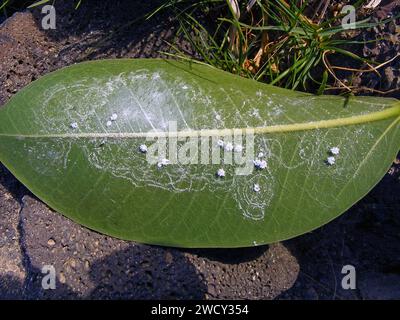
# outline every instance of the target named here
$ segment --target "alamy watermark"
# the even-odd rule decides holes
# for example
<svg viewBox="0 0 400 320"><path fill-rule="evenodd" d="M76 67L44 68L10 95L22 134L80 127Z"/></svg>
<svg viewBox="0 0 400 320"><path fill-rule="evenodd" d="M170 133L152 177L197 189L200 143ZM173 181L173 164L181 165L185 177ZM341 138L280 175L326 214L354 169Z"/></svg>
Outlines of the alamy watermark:
<svg viewBox="0 0 400 320"><path fill-rule="evenodd" d="M346 30L351 29L356 29L356 10L354 6L350 5L344 5L340 13L344 15L341 22L341 24L342 28Z"/></svg>
<svg viewBox="0 0 400 320"><path fill-rule="evenodd" d="M352 265L346 265L342 267L341 273L344 274L343 279L342 277L341 285L344 290L352 290L356 289L356 270L354 266Z"/></svg>
<svg viewBox="0 0 400 320"><path fill-rule="evenodd" d="M42 274L44 274L44 275L41 282L42 288L42 289L47 290L52 290L56 289L56 271L54 266L52 265L44 265L41 270Z"/></svg>
<svg viewBox="0 0 400 320"><path fill-rule="evenodd" d="M344 30L352 29L356 29L356 8L351 5L345 5L341 10L341 14L344 15L341 21L341 25ZM41 10L42 14L46 15L42 19L41 24L43 29L46 30L52 29L56 29L56 8L52 5L44 5Z"/></svg>
<svg viewBox="0 0 400 320"><path fill-rule="evenodd" d="M213 164L236 165L235 172L236 175L247 175L252 173L255 166L255 159L256 161L254 142L254 129L250 128L243 129L201 130L194 130L178 131L177 125L177 121L169 121L167 132L163 131L152 130L146 134L146 144L151 142L150 146L146 146L146 159L148 163L161 166L169 164L192 165L196 165L200 164L205 165Z"/></svg>
<svg viewBox="0 0 400 320"><path fill-rule="evenodd" d="M42 19L41 21L41 25L44 30L55 29L56 29L56 11L54 6L52 5L44 5L42 8L41 13L45 15Z"/></svg>

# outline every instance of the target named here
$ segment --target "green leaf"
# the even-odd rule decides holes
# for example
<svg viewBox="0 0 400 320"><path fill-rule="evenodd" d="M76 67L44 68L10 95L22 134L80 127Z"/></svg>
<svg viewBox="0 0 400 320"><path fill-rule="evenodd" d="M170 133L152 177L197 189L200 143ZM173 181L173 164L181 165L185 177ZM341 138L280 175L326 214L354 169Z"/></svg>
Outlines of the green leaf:
<svg viewBox="0 0 400 320"><path fill-rule="evenodd" d="M322 95L324 92L327 84L328 78L328 73L326 69L323 73L322 77L322 81L321 82L318 90L317 95Z"/></svg>
<svg viewBox="0 0 400 320"><path fill-rule="evenodd" d="M38 1L28 6L28 8L33 8L44 4L49 2L51 0L42 0Z"/></svg>
<svg viewBox="0 0 400 320"><path fill-rule="evenodd" d="M316 96L274 87L226 73L207 66L186 62L135 59L131 60L107 60L77 64L46 75L19 92L0 111L0 159L18 179L49 206L77 222L93 229L116 237L148 243L185 247L236 247L257 245L287 239L315 229L338 216L366 194L384 175L399 149L400 104L394 99L363 97ZM160 167L148 161L157 141L162 142L169 125L171 129L166 157L173 163ZM244 164L239 157L242 153L222 150L216 145L219 138L227 144L232 133L239 133L234 144L243 146ZM341 149L332 166L326 163L331 147ZM267 168L255 170L253 161L259 156L267 162ZM189 140L199 153L199 158L188 151ZM138 147L145 143L150 151L146 154L139 152ZM207 153L222 157L223 161L206 159ZM191 154L200 164L184 164ZM178 163L174 163L174 144L179 151ZM215 173L222 168L226 177L218 178ZM260 192L254 191L254 184L259 184ZM109 119L114 113L119 117L113 121Z"/></svg>

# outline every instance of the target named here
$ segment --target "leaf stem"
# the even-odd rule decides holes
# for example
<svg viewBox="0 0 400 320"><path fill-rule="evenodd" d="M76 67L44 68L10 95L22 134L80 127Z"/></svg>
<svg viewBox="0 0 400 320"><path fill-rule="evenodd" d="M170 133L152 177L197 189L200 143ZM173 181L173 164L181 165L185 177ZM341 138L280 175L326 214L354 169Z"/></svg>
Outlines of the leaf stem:
<svg viewBox="0 0 400 320"><path fill-rule="evenodd" d="M393 106L384 110L370 113L343 118L315 121L300 123L284 124L261 127L235 128L220 129L186 130L173 132L161 131L137 132L124 132L70 133L38 134L18 134L0 133L0 137L31 138L113 138L117 139L136 138L154 138L171 136L180 138L189 137L231 136L236 131L241 131L244 133L265 134L291 132L330 128L353 125L383 120L395 117L397 117L396 122L400 121L400 102L396 102Z"/></svg>

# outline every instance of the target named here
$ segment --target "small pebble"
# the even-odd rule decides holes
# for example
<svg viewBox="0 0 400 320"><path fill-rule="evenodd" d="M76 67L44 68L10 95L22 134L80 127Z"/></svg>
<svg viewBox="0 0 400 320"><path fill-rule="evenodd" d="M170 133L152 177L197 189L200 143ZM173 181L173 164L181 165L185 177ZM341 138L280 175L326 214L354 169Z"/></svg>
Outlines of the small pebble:
<svg viewBox="0 0 400 320"><path fill-rule="evenodd" d="M116 113L113 113L110 118L111 121L113 121L117 120L118 116Z"/></svg>
<svg viewBox="0 0 400 320"><path fill-rule="evenodd" d="M60 283L65 284L66 282L66 278L63 272L60 272L59 277L59 279Z"/></svg>
<svg viewBox="0 0 400 320"><path fill-rule="evenodd" d="M77 129L78 127L78 126L77 122L74 122L70 124L70 127L73 129Z"/></svg>
<svg viewBox="0 0 400 320"><path fill-rule="evenodd" d="M331 156L327 158L327 163L330 165L334 165L336 160L335 159L333 156Z"/></svg>
<svg viewBox="0 0 400 320"><path fill-rule="evenodd" d="M54 246L55 244L55 240L51 238L50 238L47 243L49 246Z"/></svg>
<svg viewBox="0 0 400 320"><path fill-rule="evenodd" d="M340 151L338 147L333 147L331 148L330 149L330 153L333 155L338 155Z"/></svg>
<svg viewBox="0 0 400 320"><path fill-rule="evenodd" d="M253 189L255 192L259 192L261 189L259 185L260 184L255 184L253 185Z"/></svg>
<svg viewBox="0 0 400 320"><path fill-rule="evenodd" d="M139 146L139 148L140 152L145 153L149 150L148 149L146 145L143 144Z"/></svg>
<svg viewBox="0 0 400 320"><path fill-rule="evenodd" d="M219 169L218 169L217 173L216 173L218 177L225 177L225 170L221 168Z"/></svg>

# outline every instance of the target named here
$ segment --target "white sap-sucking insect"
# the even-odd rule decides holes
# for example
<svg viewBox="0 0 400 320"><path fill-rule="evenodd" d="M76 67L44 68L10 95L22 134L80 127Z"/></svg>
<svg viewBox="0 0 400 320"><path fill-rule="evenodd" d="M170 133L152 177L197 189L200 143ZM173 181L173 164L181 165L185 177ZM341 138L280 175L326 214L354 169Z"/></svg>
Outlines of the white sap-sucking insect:
<svg viewBox="0 0 400 320"><path fill-rule="evenodd" d="M253 191L256 192L260 192L261 189L259 184L254 184L253 187Z"/></svg>
<svg viewBox="0 0 400 320"><path fill-rule="evenodd" d="M335 156L339 155L340 151L339 147L335 146L337 147L332 147L329 149L329 153L332 155L330 156L326 159L326 163L331 166L335 164L336 163L336 159Z"/></svg>
<svg viewBox="0 0 400 320"><path fill-rule="evenodd" d="M161 168L169 164L171 162L169 161L171 160L164 158L160 160L157 164L158 167Z"/></svg>
<svg viewBox="0 0 400 320"><path fill-rule="evenodd" d="M233 144L229 142L225 144L225 150L229 152L233 150L234 148Z"/></svg>
<svg viewBox="0 0 400 320"><path fill-rule="evenodd" d="M139 151L143 153L147 153L148 149L146 145L145 144L141 144L139 147Z"/></svg>
<svg viewBox="0 0 400 320"><path fill-rule="evenodd" d="M71 128L73 129L77 129L78 127L78 126L77 122L72 122L70 125Z"/></svg>
<svg viewBox="0 0 400 320"><path fill-rule="evenodd" d="M261 169L265 169L267 166L267 162L265 160L255 159L257 160L253 160L253 163L256 168Z"/></svg>
<svg viewBox="0 0 400 320"><path fill-rule="evenodd" d="M337 147L334 147L330 148L330 153L333 155L338 155L340 153L340 149Z"/></svg>
<svg viewBox="0 0 400 320"><path fill-rule="evenodd" d="M335 157L331 156L329 157L328 157L326 161L328 165L334 165L336 161Z"/></svg>
<svg viewBox="0 0 400 320"><path fill-rule="evenodd" d="M110 120L113 121L117 120L118 116L116 113L114 113L110 116Z"/></svg>
<svg viewBox="0 0 400 320"><path fill-rule="evenodd" d="M239 144L238 144L234 146L234 152L235 152L239 153L243 151L243 146Z"/></svg>
<svg viewBox="0 0 400 320"><path fill-rule="evenodd" d="M222 148L223 146L224 148L224 144L225 145L223 140L219 139L217 142L217 145Z"/></svg>
<svg viewBox="0 0 400 320"><path fill-rule="evenodd" d="M219 168L221 169L218 169L216 175L219 177L225 177L225 170L223 168Z"/></svg>
<svg viewBox="0 0 400 320"><path fill-rule="evenodd" d="M106 123L106 126L109 127L112 125L112 121L108 120Z"/></svg>

